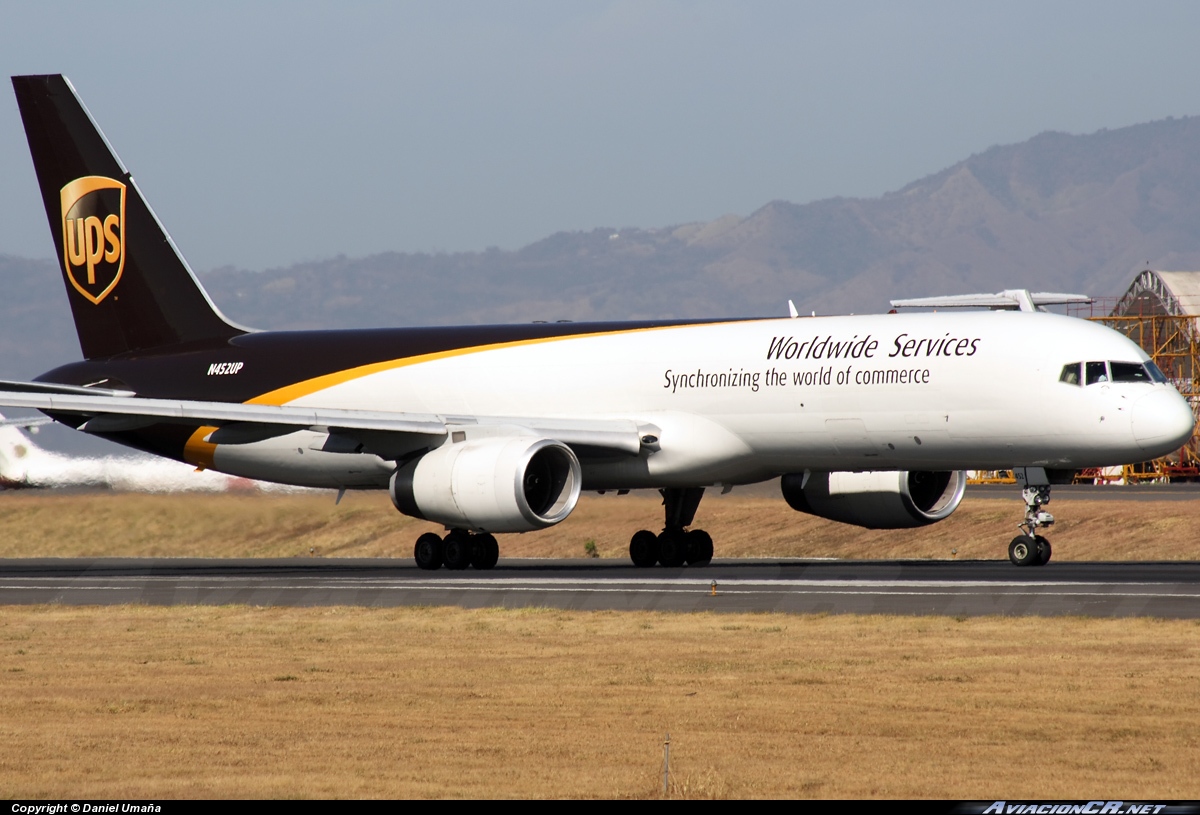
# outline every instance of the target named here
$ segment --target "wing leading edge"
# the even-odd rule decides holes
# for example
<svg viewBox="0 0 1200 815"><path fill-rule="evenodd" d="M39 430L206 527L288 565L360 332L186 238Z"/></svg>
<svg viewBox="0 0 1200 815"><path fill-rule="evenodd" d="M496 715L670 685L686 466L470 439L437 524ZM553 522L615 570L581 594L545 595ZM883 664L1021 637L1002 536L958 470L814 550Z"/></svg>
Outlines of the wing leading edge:
<svg viewBox="0 0 1200 815"><path fill-rule="evenodd" d="M0 405L37 409L50 414L77 416L85 419L78 429L93 433L113 433L133 430L161 423L215 427L206 440L218 444L246 444L304 429L317 430L363 440L366 448L389 449L392 445L379 442L380 436L422 436L434 445L460 425L497 425L515 427L535 435L551 437L568 445L636 455L642 450L642 437L649 431L631 420L609 419L558 419L550 417L451 416L311 407L142 398L125 392L40 383L1 382Z"/></svg>

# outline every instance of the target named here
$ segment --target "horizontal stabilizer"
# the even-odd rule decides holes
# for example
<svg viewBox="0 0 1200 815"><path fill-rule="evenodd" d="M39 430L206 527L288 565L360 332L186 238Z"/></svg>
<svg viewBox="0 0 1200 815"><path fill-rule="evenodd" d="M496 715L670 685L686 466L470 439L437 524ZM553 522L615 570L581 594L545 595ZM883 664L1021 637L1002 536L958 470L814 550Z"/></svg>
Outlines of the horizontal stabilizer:
<svg viewBox="0 0 1200 815"><path fill-rule="evenodd" d="M0 428L13 427L27 429L34 429L33 433L38 431L34 428L53 423L54 420L48 417L36 417L6 418L0 417Z"/></svg>
<svg viewBox="0 0 1200 815"><path fill-rule="evenodd" d="M87 387L68 385L50 382L28 382L0 380L0 392L26 393L68 394L95 396L122 396L131 397L135 395L134 391L117 390L94 387Z"/></svg>

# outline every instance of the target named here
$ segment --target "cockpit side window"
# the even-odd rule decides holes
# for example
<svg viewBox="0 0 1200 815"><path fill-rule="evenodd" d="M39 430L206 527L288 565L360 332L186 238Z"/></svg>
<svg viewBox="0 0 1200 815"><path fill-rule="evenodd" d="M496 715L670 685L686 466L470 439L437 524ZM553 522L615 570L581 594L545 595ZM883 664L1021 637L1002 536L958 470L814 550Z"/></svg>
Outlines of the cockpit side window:
<svg viewBox="0 0 1200 815"><path fill-rule="evenodd" d="M1063 366L1059 381L1065 383L1073 385L1081 385L1081 363L1075 362Z"/></svg>
<svg viewBox="0 0 1200 815"><path fill-rule="evenodd" d="M1157 383L1164 384L1168 381L1163 373L1153 361L1146 361L1145 367L1153 381Z"/></svg>
<svg viewBox="0 0 1200 815"><path fill-rule="evenodd" d="M1151 383L1150 375L1141 363L1111 361L1109 365L1112 373L1112 381L1118 383Z"/></svg>
<svg viewBox="0 0 1200 815"><path fill-rule="evenodd" d="M1102 361L1097 362L1091 361L1086 363L1086 381L1087 385L1108 382L1107 363Z"/></svg>

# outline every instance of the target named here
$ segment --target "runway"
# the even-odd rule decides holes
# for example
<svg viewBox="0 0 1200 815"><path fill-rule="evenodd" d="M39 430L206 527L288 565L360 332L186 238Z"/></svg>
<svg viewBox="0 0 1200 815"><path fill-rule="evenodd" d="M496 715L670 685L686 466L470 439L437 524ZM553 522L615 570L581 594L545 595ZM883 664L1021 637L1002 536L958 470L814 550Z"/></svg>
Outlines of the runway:
<svg viewBox="0 0 1200 815"><path fill-rule="evenodd" d="M369 606L451 605L465 607L547 607L564 609L886 614L972 616L978 615L1200 618L1200 562L1054 563L1038 568L1016 568L1006 561L842 561L719 559L706 568L640 569L616 560L502 560L494 571L423 572L409 559L294 559L266 560L166 559L0 559L0 604L146 605L241 604L260 606Z"/></svg>

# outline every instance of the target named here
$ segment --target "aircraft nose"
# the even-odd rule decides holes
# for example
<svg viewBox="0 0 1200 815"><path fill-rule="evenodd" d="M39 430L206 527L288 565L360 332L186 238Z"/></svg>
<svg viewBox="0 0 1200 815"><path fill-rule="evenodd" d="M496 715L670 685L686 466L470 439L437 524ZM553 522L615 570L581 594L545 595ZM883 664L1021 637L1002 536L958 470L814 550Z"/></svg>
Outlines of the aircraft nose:
<svg viewBox="0 0 1200 815"><path fill-rule="evenodd" d="M1152 456L1166 455L1182 446L1191 437L1196 420L1186 400L1174 390L1164 388L1142 397L1135 402L1132 412L1132 427L1134 436L1139 446Z"/></svg>

